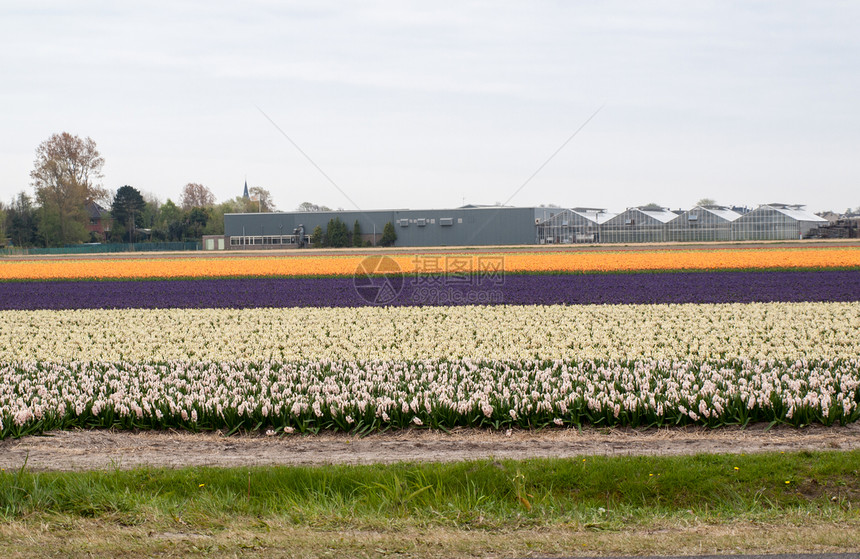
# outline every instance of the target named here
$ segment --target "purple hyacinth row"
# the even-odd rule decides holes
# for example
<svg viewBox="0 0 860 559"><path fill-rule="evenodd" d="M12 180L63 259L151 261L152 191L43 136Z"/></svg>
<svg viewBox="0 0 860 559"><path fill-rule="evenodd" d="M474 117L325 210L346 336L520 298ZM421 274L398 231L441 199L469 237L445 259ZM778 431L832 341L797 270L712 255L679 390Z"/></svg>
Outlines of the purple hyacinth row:
<svg viewBox="0 0 860 559"><path fill-rule="evenodd" d="M504 304L627 304L672 303L827 302L860 301L860 271L772 271L561 275L511 275L478 281L462 278L396 276L385 278L338 278L216 279L162 281L24 282L0 283L0 310L124 308L247 308L270 307L349 307L371 305L411 306L420 305Z"/></svg>

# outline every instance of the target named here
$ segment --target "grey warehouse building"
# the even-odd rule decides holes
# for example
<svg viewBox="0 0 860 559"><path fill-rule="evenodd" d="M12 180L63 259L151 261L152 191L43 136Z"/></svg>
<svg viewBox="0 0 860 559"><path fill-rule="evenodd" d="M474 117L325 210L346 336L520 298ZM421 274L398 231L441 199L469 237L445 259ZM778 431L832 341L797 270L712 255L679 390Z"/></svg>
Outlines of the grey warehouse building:
<svg viewBox="0 0 860 559"><path fill-rule="evenodd" d="M324 232L332 219L340 219L351 231L357 220L362 233L362 241L379 244L385 224L392 223L397 235L396 246L409 247L605 243L680 242L759 240L793 240L812 236L828 221L805 210L803 206L773 203L762 205L753 210L715 206L698 206L686 211L647 206L629 208L618 215L599 208L564 208L490 206L466 206L455 209L291 212L225 214L225 236L204 238L204 250L254 248L288 248L300 244L296 229L303 227L305 242L318 225Z"/></svg>
<svg viewBox="0 0 860 559"><path fill-rule="evenodd" d="M285 247L299 243L294 231L302 225L307 241L317 225L325 231L330 220L339 218L351 231L356 220L359 224L363 239L375 245L380 241L385 223L393 223L397 237L396 245L413 247L432 246L535 245L535 225L545 213L545 208L494 206L466 206L457 209L345 211L225 214L225 234L229 248L258 247Z"/></svg>

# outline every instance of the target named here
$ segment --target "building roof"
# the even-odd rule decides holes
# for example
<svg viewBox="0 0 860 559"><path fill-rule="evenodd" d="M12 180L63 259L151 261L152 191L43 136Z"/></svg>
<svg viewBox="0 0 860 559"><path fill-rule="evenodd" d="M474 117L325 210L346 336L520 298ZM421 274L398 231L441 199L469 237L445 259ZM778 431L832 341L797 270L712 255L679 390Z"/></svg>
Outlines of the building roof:
<svg viewBox="0 0 860 559"><path fill-rule="evenodd" d="M616 213L608 212L604 209L588 208L572 208L570 211L598 224L604 223L617 215Z"/></svg>
<svg viewBox="0 0 860 559"><path fill-rule="evenodd" d="M698 206L692 209L701 209L719 217L727 221L733 221L741 217L741 214L726 207L718 206Z"/></svg>
<svg viewBox="0 0 860 559"><path fill-rule="evenodd" d="M110 211L104 208L94 201L89 201L86 205L86 209L91 220L92 219L102 219L110 216Z"/></svg>
<svg viewBox="0 0 860 559"><path fill-rule="evenodd" d="M510 207L514 206L499 204L466 204L455 209L470 209L489 208Z"/></svg>
<svg viewBox="0 0 860 559"><path fill-rule="evenodd" d="M767 204L761 207L769 207L797 221L822 222L827 222L827 220L811 212L807 211L803 205L771 204Z"/></svg>
<svg viewBox="0 0 860 559"><path fill-rule="evenodd" d="M659 210L647 210L640 208L633 208L631 209L636 210L662 223L667 223L672 220L678 217L679 214L676 213L664 208Z"/></svg>

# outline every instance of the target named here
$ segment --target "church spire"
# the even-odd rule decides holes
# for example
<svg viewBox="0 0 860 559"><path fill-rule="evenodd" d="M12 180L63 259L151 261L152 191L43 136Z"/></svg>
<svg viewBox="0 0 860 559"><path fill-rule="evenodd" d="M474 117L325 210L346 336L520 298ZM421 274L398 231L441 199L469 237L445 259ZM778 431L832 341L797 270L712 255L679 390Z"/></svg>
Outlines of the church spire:
<svg viewBox="0 0 860 559"><path fill-rule="evenodd" d="M245 200L249 200L250 198L248 189L247 180L245 180L243 197Z"/></svg>

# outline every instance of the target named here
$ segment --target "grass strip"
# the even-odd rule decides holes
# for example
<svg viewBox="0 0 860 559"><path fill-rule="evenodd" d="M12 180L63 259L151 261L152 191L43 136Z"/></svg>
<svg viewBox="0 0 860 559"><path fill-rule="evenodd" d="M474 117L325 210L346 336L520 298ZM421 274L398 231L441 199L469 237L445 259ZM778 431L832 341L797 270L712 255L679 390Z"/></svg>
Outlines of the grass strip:
<svg viewBox="0 0 860 559"><path fill-rule="evenodd" d="M333 465L321 467L291 467L148 469L55 473L35 473L25 470L0 472L0 517L7 521L35 515L57 514L80 518L106 518L132 525L146 520L169 521L204 527L238 516L286 520L292 524L317 527L340 526L362 528L392 525L470 527L493 529L530 527L569 523L609 530L666 517L699 517L722 520L796 512L842 520L859 520L857 504L860 496L860 451L741 455L700 455L680 457L591 457L572 459L547 459L380 465Z"/></svg>
<svg viewBox="0 0 860 559"><path fill-rule="evenodd" d="M146 557L159 556L304 557L359 556L364 557L438 557L663 554L667 555L798 552L845 552L860 549L860 451L666 457L601 457L359 466L149 469L34 474L26 469L0 472L0 544L6 557Z"/></svg>

